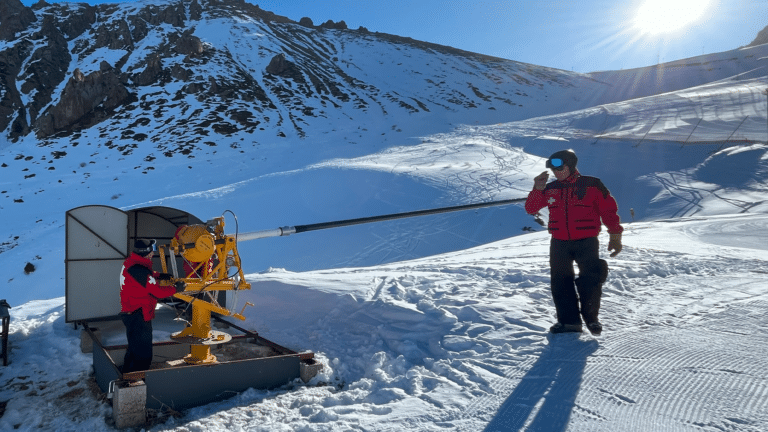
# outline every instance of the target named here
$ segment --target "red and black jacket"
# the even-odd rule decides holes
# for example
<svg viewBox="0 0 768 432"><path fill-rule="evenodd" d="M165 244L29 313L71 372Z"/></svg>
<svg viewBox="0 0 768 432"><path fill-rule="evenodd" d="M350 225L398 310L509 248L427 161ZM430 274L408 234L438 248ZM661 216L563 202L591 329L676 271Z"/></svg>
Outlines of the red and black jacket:
<svg viewBox="0 0 768 432"><path fill-rule="evenodd" d="M623 232L616 202L599 178L582 176L577 171L572 175L563 181L555 181L548 184L543 191L535 189L529 193L525 206L527 213L534 214L545 207L549 207L549 218L548 229L554 238L560 240L577 240L597 236L601 229L601 222L606 225L609 233L616 234Z"/></svg>
<svg viewBox="0 0 768 432"><path fill-rule="evenodd" d="M166 287L157 285L158 273L153 271L151 260L133 253L124 261L120 277L120 287L121 312L132 313L141 307L145 321L149 321L154 318L154 312L157 305L157 299L168 297L176 293L175 288L171 286Z"/></svg>

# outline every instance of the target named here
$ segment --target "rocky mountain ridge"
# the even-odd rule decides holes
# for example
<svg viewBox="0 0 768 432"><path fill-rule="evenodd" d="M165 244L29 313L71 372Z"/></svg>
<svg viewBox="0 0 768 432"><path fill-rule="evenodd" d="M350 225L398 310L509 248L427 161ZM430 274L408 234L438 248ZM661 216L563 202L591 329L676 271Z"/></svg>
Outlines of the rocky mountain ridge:
<svg viewBox="0 0 768 432"><path fill-rule="evenodd" d="M556 82L566 88L589 79L573 74L480 55L389 35L371 33L364 28L349 30L343 21L315 25L306 17L297 22L239 0L190 0L91 5L72 3L49 4L42 1L27 9L17 0L4 0L0 18L0 77L4 90L0 99L0 129L11 143L32 133L41 140L70 135L108 120L119 120L121 111L134 118L146 107L141 94L165 93L180 106L194 106L195 102L183 103L190 97L201 103L216 106L196 127L214 127L225 133L236 131L255 133L266 124L283 129L277 133L306 135L306 118L327 116L329 111L351 106L361 111L355 118L362 121L372 110L389 114L393 108L410 114L467 108L510 109L524 104L515 99L528 96L527 88L543 88L544 83ZM387 50L411 50L468 75L461 88L449 87L427 63L419 70L390 71L392 82L411 81L404 92L380 87L380 77L354 63L357 59L340 59L340 51L352 48L359 51L372 44L388 46ZM230 40L211 41L210 26L230 32ZM248 32L257 27L263 37L244 47ZM412 74L425 75L420 81Z"/></svg>

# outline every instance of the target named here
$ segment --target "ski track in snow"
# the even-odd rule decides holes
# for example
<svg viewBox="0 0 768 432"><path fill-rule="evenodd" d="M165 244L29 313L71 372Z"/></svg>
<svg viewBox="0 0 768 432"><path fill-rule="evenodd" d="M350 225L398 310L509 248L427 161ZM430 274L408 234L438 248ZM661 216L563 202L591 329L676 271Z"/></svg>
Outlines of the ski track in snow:
<svg viewBox="0 0 768 432"><path fill-rule="evenodd" d="M758 430L766 425L765 400L768 385L762 372L768 364L760 353L748 348L759 345L766 337L762 313L768 305L768 295L764 294L765 274L752 271L764 265L765 253L760 260L714 257L633 247L633 236L628 234L626 249L614 263L604 299L605 336L596 339L586 335L544 336L551 319L546 268L530 269L521 264L531 258L540 264L546 260L546 237L527 247L516 240L476 249L478 256L496 248L496 252L454 268L446 256L441 267L416 261L396 267L351 270L357 279L362 273L404 273L399 278L376 279L366 300L368 308L349 311L346 317L358 330L321 339L347 345L374 330L390 350L380 371L335 371L337 378L354 387L369 374L399 368L410 383L391 383L396 389L419 388L394 399L428 409L424 414L363 426L377 430L392 430L429 425L466 430L624 430L628 431L717 429ZM411 314L438 314L451 325L441 328L419 328L419 322ZM293 285L311 284L308 275L297 276L269 273L253 279L269 278ZM369 345L380 346L383 342L368 340L363 350L350 349L349 357L379 359L383 354L370 352ZM403 312L378 310L376 303L385 297L387 305L402 306ZM340 425L352 420L338 414L345 410L333 406L328 418L336 418ZM318 325L335 327L332 317L320 318ZM514 249L523 249L524 259L508 256ZM426 376L440 383L433 388L423 385ZM325 279L323 273L311 275L312 280ZM455 393L449 398L440 397L444 392ZM343 273L328 277L345 279ZM420 357L435 359L421 363Z"/></svg>
<svg viewBox="0 0 768 432"><path fill-rule="evenodd" d="M274 391L249 390L231 399L188 410L183 417L153 426L152 430L424 430L548 430L581 431L715 430L758 431L768 428L768 361L759 348L767 338L768 274L764 270L768 255L764 242L751 249L722 245L718 234L729 231L735 239L767 221L764 215L628 224L623 253L612 260L602 308L604 336L546 334L554 316L549 293L547 233L536 233L445 255L374 267L295 273L277 269L247 276L254 287L239 298L257 303L246 311L247 323L269 339L314 351L326 369L308 385L294 382ZM22 421L25 427L104 430L110 410L89 388L90 356L79 352L78 333L63 323L63 298L12 309L12 346L27 362L8 365L0 400L10 400L0 424L2 430ZM53 345L41 355L24 355L53 336L68 342Z"/></svg>

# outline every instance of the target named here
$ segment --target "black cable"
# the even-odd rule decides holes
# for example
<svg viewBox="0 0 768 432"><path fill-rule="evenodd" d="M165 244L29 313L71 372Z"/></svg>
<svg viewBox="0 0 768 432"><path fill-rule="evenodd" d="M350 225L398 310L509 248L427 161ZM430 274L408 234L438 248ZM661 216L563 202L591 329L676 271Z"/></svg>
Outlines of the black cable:
<svg viewBox="0 0 768 432"><path fill-rule="evenodd" d="M221 217L223 217L225 213L231 213L233 217L235 220L236 227L235 236L235 244L237 244L238 240L239 227L239 223L235 213L230 210L225 210Z"/></svg>
<svg viewBox="0 0 768 432"><path fill-rule="evenodd" d="M228 213L232 214L232 215L235 220L236 227L235 234L235 248L237 248L238 241L239 227L239 223L236 215L233 211L229 210L225 210L223 214L222 215L223 218L224 214ZM238 262L237 271L238 273L242 272L241 262ZM228 274L228 278L230 278L235 277Z"/></svg>

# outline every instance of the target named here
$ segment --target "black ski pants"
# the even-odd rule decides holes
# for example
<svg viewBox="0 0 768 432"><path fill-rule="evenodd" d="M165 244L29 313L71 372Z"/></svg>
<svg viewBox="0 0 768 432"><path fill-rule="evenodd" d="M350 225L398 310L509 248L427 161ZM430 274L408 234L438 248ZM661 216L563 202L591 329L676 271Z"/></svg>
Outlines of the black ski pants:
<svg viewBox="0 0 768 432"><path fill-rule="evenodd" d="M121 313L120 315L126 329L126 334L128 342L128 347L125 354L122 373L148 370L151 364L153 355L152 334L153 330L151 321L145 321L143 316L142 309L140 308L132 313Z"/></svg>
<svg viewBox="0 0 768 432"><path fill-rule="evenodd" d="M599 243L597 237L578 240L562 240L552 239L550 247L551 289L557 315L558 322L565 324L581 324L582 320L586 323L598 322L598 316L602 293L602 285L607 276L607 262L599 258ZM575 261L580 271L576 279L573 265Z"/></svg>

